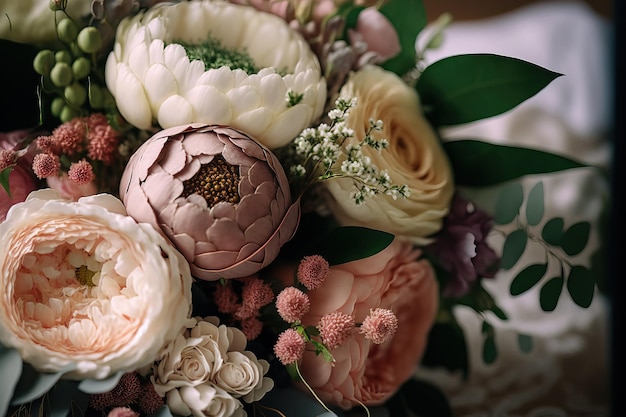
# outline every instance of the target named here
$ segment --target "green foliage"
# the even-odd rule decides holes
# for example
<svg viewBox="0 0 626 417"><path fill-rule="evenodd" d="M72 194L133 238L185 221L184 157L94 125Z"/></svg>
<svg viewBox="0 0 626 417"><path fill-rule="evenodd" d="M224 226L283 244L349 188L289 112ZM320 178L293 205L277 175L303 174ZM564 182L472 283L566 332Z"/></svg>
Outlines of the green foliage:
<svg viewBox="0 0 626 417"><path fill-rule="evenodd" d="M561 75L526 61L514 58L491 54L464 54L445 58L430 65L424 70L417 83L416 88L422 100L427 118L436 126L449 126L467 123L501 114L515 107L540 91L552 81Z"/></svg>
<svg viewBox="0 0 626 417"><path fill-rule="evenodd" d="M415 68L417 58L416 53L415 44L417 36L426 25L427 17L422 0L389 0L380 8L380 12L389 19L398 34L401 50L399 54L383 63L382 67L401 76Z"/></svg>
<svg viewBox="0 0 626 417"><path fill-rule="evenodd" d="M541 287L540 294L540 305L543 311L549 312L554 310L557 305L562 292L564 281L563 276L556 276L551 278Z"/></svg>
<svg viewBox="0 0 626 417"><path fill-rule="evenodd" d="M518 273L511 283L510 290L511 295L516 296L524 293L529 290L541 280L547 270L548 264L544 263L545 264L532 264L527 266Z"/></svg>
<svg viewBox="0 0 626 417"><path fill-rule="evenodd" d="M589 307L593 299L594 292L596 281L590 270L582 266L573 266L570 270L567 281L567 289L573 301L580 306L584 308Z"/></svg>
<svg viewBox="0 0 626 417"><path fill-rule="evenodd" d="M3 377L2 385L0 383L0 415L5 416L15 387L22 371L22 360L17 350L0 345L0 373Z"/></svg>
<svg viewBox="0 0 626 417"><path fill-rule="evenodd" d="M522 334L518 334L518 344L520 348L521 351L525 353L529 353L532 349L533 345L533 341L531 336L526 335Z"/></svg>
<svg viewBox="0 0 626 417"><path fill-rule="evenodd" d="M526 216L527 222L529 226L534 226L538 225L541 221L543 217L544 211L544 188L542 182L538 182L534 186L529 193L526 203Z"/></svg>
<svg viewBox="0 0 626 417"><path fill-rule="evenodd" d="M460 371L464 378L467 378L469 365L467 348L462 329L452 317L449 322L436 322L431 328L428 338L428 342L421 363L424 367L442 367L452 372Z"/></svg>
<svg viewBox="0 0 626 417"><path fill-rule="evenodd" d="M528 238L525 230L521 229L517 229L508 235L504 243L501 259L501 268L507 270L513 267L518 262L525 250L527 244Z"/></svg>
<svg viewBox="0 0 626 417"><path fill-rule="evenodd" d="M409 379L400 389L386 404L390 416L409 416L432 417L452 417L453 413L445 395L435 386L428 382L415 379Z"/></svg>
<svg viewBox="0 0 626 417"><path fill-rule="evenodd" d="M543 239L547 244L555 246L559 246L563 235L564 219L560 217L549 219L545 224L542 229L541 235Z"/></svg>
<svg viewBox="0 0 626 417"><path fill-rule="evenodd" d="M483 323L482 330L484 341L482 351L482 355L483 361L487 364L492 364L496 359L498 354L497 347L495 341L495 332L492 326L488 322L484 321Z"/></svg>
<svg viewBox="0 0 626 417"><path fill-rule="evenodd" d="M9 197L11 197L10 187L9 182L9 176L13 168L13 167L10 166L1 171L0 172L0 184L6 192Z"/></svg>
<svg viewBox="0 0 626 417"><path fill-rule="evenodd" d="M499 194L496 201L494 213L494 221L499 224L507 224L513 221L518 215L524 199L523 186L519 183L511 183L502 189Z"/></svg>
<svg viewBox="0 0 626 417"><path fill-rule="evenodd" d="M333 229L318 245L318 253L324 257L331 265L336 265L368 257L376 254L386 248L394 240L394 235L374 229L354 226L346 226Z"/></svg>
<svg viewBox="0 0 626 417"><path fill-rule="evenodd" d="M462 139L443 143L444 147L452 165L455 176L455 181L458 186L478 187L495 185L527 175L551 173L576 168L586 167L586 165L563 156L534 149L494 144L479 140Z"/></svg>
<svg viewBox="0 0 626 417"><path fill-rule="evenodd" d="M111 391L118 383L124 373L122 370L116 373L105 379L98 380L94 379L86 379L81 381L78 386L82 392L89 393L101 393Z"/></svg>
<svg viewBox="0 0 626 417"><path fill-rule="evenodd" d="M566 254L570 256L574 256L580 253L586 247L589 237L591 226L589 222L585 221L572 224L563 234L561 241L561 247Z"/></svg>

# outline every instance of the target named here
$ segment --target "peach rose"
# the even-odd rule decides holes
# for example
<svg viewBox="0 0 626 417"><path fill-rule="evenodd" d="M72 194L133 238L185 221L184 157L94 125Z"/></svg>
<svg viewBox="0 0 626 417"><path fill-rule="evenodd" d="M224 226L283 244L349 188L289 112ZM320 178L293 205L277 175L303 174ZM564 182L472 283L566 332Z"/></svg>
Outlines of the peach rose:
<svg viewBox="0 0 626 417"><path fill-rule="evenodd" d="M324 182L327 191L329 208L341 224L366 226L409 238L416 244L425 244L429 242L429 237L440 230L444 218L448 212L454 189L453 172L447 156L435 132L423 115L420 100L415 90L407 85L400 77L379 67L369 65L353 74L350 79L342 88L340 93L344 98L357 98L357 106L351 110L346 122L346 126L354 130L354 135L344 145L354 144L363 140L371 118L384 121L382 132L374 132L378 137L388 139L389 147L381 152L367 146L361 148L364 156L370 158L373 164L382 170L387 170L392 183L408 185L410 193L408 198L396 198L380 194L366 199L362 205L356 205L350 196L355 189L352 178L339 178Z"/></svg>
<svg viewBox="0 0 626 417"><path fill-rule="evenodd" d="M315 326L323 315L337 311L352 315L357 323L362 323L372 308L384 308L392 310L398 318L398 327L393 339L377 346L356 331L343 345L331 351L336 363L326 362L323 358L310 351L305 352L300 364L301 371L306 381L323 400L347 409L359 404L374 405L383 403L411 376L425 349L428 334L438 309L438 285L432 268L428 261L418 259L421 253L410 244L396 239L386 249L371 257L331 267L325 285L309 292L311 310L301 319L304 326ZM276 272L278 277L286 283L293 279L295 267L281 266Z"/></svg>

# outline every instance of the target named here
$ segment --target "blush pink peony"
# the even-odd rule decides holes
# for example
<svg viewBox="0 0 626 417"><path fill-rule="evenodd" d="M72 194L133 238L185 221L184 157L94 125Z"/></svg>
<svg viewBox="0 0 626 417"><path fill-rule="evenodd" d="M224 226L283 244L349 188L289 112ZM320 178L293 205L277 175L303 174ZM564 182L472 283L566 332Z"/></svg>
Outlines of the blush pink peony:
<svg viewBox="0 0 626 417"><path fill-rule="evenodd" d="M427 336L438 310L438 286L432 267L428 261L419 259L421 252L408 243L396 240L385 249L371 257L339 265L331 266L328 278L323 286L308 293L310 300L310 309L302 319L303 326L316 326L323 315L338 311L353 316L357 323L362 323L369 314L371 309L383 308L392 310L398 318L398 328L393 338L377 346L362 333L356 332L345 342L331 352L335 360L334 364L327 362L321 357L310 351L305 352L300 364L301 371L306 381L323 400L347 409L359 404L374 405L383 403L410 377L423 354L427 341ZM285 283L292 279L295 267L282 265L275 270L276 274Z"/></svg>

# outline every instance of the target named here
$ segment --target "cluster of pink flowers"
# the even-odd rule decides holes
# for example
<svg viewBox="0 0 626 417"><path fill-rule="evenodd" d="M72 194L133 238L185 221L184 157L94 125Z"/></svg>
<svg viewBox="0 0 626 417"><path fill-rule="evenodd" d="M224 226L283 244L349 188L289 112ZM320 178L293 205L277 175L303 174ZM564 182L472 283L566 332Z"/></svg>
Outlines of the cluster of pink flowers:
<svg viewBox="0 0 626 417"><path fill-rule="evenodd" d="M88 406L92 409L101 412L108 412L108 416L113 417L135 417L141 414L146 415L152 414L164 405L164 401L162 397L157 394L152 383L142 378L137 371L123 374L118 383L111 391L103 393L90 395Z"/></svg>

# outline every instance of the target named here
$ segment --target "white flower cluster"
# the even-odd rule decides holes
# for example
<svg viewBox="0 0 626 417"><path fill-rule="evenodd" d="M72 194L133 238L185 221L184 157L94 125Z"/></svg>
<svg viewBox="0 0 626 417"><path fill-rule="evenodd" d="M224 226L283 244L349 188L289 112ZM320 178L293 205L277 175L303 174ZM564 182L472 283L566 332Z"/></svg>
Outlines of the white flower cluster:
<svg viewBox="0 0 626 417"><path fill-rule="evenodd" d="M347 126L346 121L351 108L357 105L356 98L347 99L343 98L338 98L335 103L335 108L327 112L331 124L322 123L316 128L306 128L294 141L294 149L297 163L290 166L290 173L297 178L305 178L304 184L306 186L318 181L322 181L334 178L353 178L356 189L350 196L358 206L367 198L379 194L390 195L394 200L401 196L405 198L409 196L410 192L407 185L394 185L387 171L378 169L372 162L371 158L364 155L361 150L364 145L379 151L388 147L389 143L387 139L377 139L372 136L373 131L382 131L383 121L370 119L369 128L366 132L364 138L356 144L349 144L344 146L345 141L354 136L354 130Z"/></svg>

